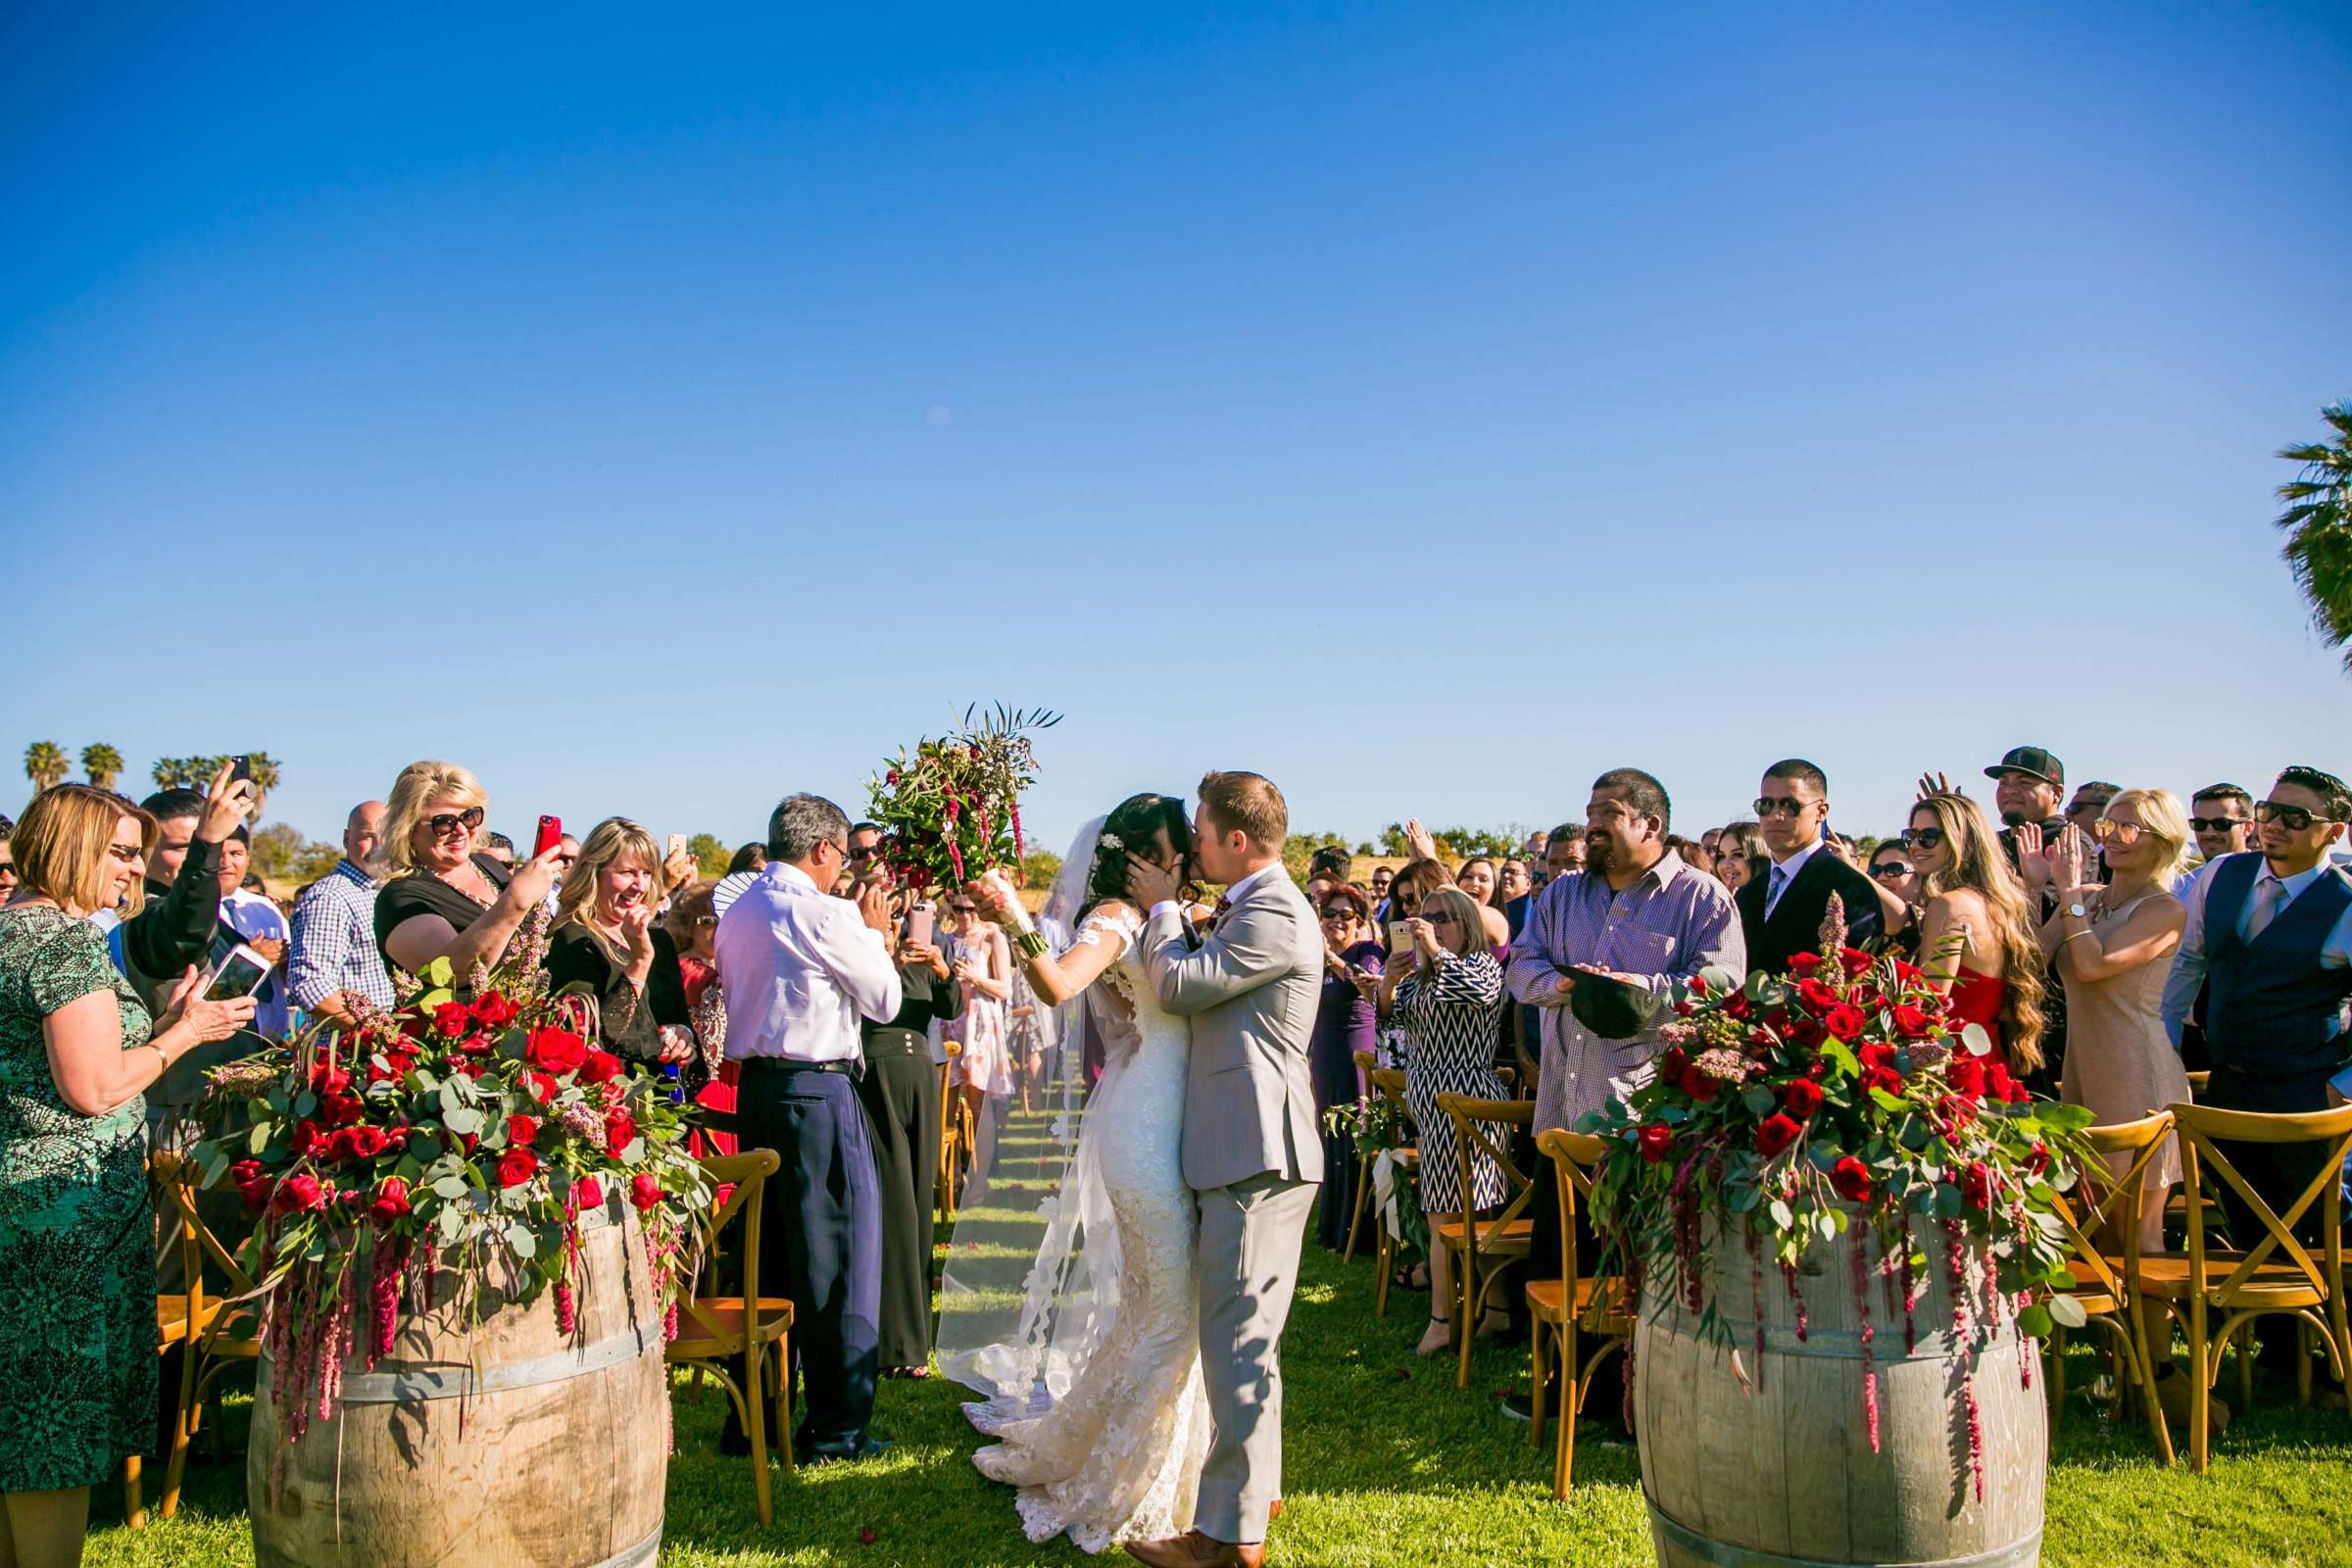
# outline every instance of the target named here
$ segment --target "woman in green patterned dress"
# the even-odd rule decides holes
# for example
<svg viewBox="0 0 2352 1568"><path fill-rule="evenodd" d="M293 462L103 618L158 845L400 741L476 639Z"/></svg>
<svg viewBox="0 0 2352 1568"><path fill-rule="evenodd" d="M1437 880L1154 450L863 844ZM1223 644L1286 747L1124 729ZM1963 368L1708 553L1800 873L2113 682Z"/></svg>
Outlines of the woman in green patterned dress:
<svg viewBox="0 0 2352 1568"><path fill-rule="evenodd" d="M106 939L87 917L101 908L135 912L156 824L118 796L83 785L57 785L35 797L11 842L21 886L0 914L0 1490L6 1506L0 1564L41 1568L79 1562L90 1491L152 1439L158 1396L152 1214L145 1172L144 1090L185 1051L231 1034L253 1014L252 1002L211 1003L194 996L195 971L180 986L159 1029L110 959Z"/></svg>

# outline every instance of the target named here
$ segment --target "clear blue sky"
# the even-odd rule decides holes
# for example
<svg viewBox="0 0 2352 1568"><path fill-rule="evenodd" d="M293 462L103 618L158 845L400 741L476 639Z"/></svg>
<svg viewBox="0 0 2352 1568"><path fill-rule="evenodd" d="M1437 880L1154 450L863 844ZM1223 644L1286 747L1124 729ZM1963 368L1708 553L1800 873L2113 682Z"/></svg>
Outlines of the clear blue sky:
<svg viewBox="0 0 2352 1568"><path fill-rule="evenodd" d="M1204 765L1256 766L1286 786L1297 825L1367 836L1391 818L1543 824L1578 809L1595 770L1631 761L1664 777L1690 831L1731 817L1781 754L1821 760L1848 830L1892 827L1920 766L1973 770L2018 740L2050 745L2079 775L2184 787L2301 760L2352 767L2346 681L2309 633L2270 530L2278 445L2318 435L2317 406L2352 394L2351 7L2324 4L1595 7L874 7L656 24L644 7L10 7L0 36L0 487L14 667L0 692L1 807L17 808L24 743L112 741L129 757L268 749L286 771L270 811L319 835L419 755L466 761L517 836L539 811L753 838L780 792L815 787L855 808L876 757L989 697L1064 709L1029 816L1052 839L1137 787L1187 791Z"/></svg>

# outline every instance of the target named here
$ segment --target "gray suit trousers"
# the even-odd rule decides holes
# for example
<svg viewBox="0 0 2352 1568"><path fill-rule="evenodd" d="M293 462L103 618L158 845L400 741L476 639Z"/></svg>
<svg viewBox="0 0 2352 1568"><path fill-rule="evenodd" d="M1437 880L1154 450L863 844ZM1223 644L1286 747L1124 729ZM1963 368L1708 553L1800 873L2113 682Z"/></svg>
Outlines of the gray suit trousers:
<svg viewBox="0 0 2352 1568"><path fill-rule="evenodd" d="M1264 1542L1270 1505L1281 1495L1281 1377L1278 1348L1295 1293L1303 1240L1319 1185L1265 1172L1234 1185L1199 1192L1198 1316L1204 1388L1212 1422L1211 1441L1200 1480L1194 1527L1216 1541L1245 1544Z"/></svg>

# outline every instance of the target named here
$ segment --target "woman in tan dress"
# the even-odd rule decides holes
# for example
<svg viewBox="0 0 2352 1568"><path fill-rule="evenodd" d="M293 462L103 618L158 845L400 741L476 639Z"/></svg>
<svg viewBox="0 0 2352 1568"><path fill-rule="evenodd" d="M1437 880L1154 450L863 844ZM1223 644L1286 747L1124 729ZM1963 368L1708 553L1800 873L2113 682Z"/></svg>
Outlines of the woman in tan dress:
<svg viewBox="0 0 2352 1568"><path fill-rule="evenodd" d="M2101 1126L2136 1120L2190 1096L2184 1069L2160 1020L2160 1000L2185 921L2184 907L2171 892L2190 839L2180 802L2167 790L2130 790L2116 796L2087 837L2072 826L2060 834L2052 859L2053 882L2061 889L2057 910L2041 930L2042 949L2065 987L2069 1023L2062 1100L2090 1107ZM2137 1219L2143 1248L2159 1249L2167 1191L2182 1175L2177 1141L2170 1140L2149 1167ZM2090 853L2094 838L2113 879L2103 887L2092 878ZM2120 1176L2130 1161L2111 1155Z"/></svg>

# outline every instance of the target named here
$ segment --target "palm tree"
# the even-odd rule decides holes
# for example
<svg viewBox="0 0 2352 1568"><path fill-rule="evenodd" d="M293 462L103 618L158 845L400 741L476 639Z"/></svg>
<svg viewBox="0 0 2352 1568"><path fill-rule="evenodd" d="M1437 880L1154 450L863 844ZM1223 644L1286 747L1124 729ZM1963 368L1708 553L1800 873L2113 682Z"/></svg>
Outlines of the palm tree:
<svg viewBox="0 0 2352 1568"><path fill-rule="evenodd" d="M151 769L151 779L158 791L181 787L186 774L185 760L166 757L157 759Z"/></svg>
<svg viewBox="0 0 2352 1568"><path fill-rule="evenodd" d="M24 758L24 768L27 778L34 784L36 791L52 787L64 779L70 767L68 756L58 744L50 741L38 741L28 745Z"/></svg>
<svg viewBox="0 0 2352 1568"><path fill-rule="evenodd" d="M2334 430L2333 442L2296 445L2280 449L2278 458L2303 466L2298 478L2278 488L2278 497L2288 505L2275 522L2289 537L2281 555L2310 605L2314 624L2329 646L2340 649L2347 671L2352 671L2352 400L2321 409L2321 416Z"/></svg>
<svg viewBox="0 0 2352 1568"><path fill-rule="evenodd" d="M268 754L256 752L247 754L254 798L250 815L253 823L260 824L267 794L280 782L279 766Z"/></svg>
<svg viewBox="0 0 2352 1568"><path fill-rule="evenodd" d="M81 753L81 761L90 784L101 789L112 790L124 764L121 753L107 743L93 743L84 747Z"/></svg>

